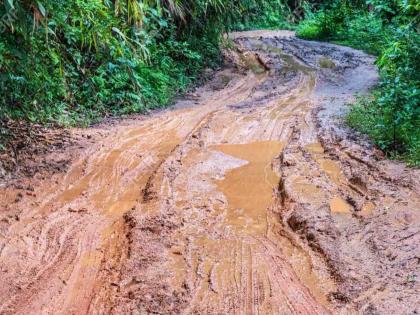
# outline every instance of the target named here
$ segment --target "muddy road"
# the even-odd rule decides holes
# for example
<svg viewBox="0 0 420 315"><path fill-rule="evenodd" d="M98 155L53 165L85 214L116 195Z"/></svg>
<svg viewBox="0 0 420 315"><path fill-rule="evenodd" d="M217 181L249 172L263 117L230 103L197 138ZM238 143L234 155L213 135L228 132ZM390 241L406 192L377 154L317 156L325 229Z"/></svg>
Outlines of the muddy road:
<svg viewBox="0 0 420 315"><path fill-rule="evenodd" d="M213 79L168 110L107 125L86 132L107 134L71 151L72 161L65 172L23 179L17 184L2 187L0 201L0 314L383 314L416 314L420 311L418 274L420 257L419 172L383 158L380 152L359 136L345 129L341 118L354 94L366 92L377 80L374 59L358 51L334 45L298 40L291 33L258 31L231 35L237 47L226 53L226 66Z"/></svg>

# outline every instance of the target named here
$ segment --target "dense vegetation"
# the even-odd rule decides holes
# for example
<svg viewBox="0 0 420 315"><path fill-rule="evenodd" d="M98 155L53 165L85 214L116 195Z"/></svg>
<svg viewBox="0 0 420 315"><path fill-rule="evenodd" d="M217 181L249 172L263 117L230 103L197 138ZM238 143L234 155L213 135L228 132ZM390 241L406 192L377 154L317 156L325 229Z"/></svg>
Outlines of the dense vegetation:
<svg viewBox="0 0 420 315"><path fill-rule="evenodd" d="M187 3L151 1L140 2L135 0L119 1L46 0L42 1L22 0L5 0L5 5L0 11L0 15L9 17L9 22L0 36L0 76L1 91L0 106L2 114L14 118L23 118L42 123L52 122L62 124L87 124L106 114L115 114L136 112L166 104L174 93L184 90L202 68L216 61L218 53L218 16L223 10L218 1L193 2L185 1ZM193 29L185 26L194 25Z"/></svg>
<svg viewBox="0 0 420 315"><path fill-rule="evenodd" d="M293 4L289 4L288 1L280 0L263 0L261 1L242 1L241 7L240 11L231 16L230 23L227 24L227 29L232 30L239 31L255 29L293 29L296 23L301 17L299 14L301 7L299 1Z"/></svg>
<svg viewBox="0 0 420 315"><path fill-rule="evenodd" d="M349 125L367 134L383 149L392 156L405 158L410 164L420 165L420 38L419 31L420 1L386 0L369 0L367 1L330 1L312 11L307 10L306 18L299 26L297 32L298 36L308 39L328 40L361 49L378 56L377 63L380 70L380 85L370 96L361 98L352 109L347 118Z"/></svg>

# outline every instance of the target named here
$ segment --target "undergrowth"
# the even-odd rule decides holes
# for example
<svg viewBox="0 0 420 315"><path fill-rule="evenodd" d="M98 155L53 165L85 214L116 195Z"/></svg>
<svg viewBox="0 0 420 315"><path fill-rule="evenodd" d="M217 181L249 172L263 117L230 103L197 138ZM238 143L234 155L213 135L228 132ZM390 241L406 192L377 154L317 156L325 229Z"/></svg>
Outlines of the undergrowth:
<svg viewBox="0 0 420 315"><path fill-rule="evenodd" d="M175 94L184 92L204 67L214 66L220 60L218 48L221 27L217 20L202 22L192 31L182 28L182 23L202 17L205 12L197 12L195 16L188 16L179 8L161 7L158 2L146 4L135 1L120 2L102 1L48 1L38 2L5 0L5 8L0 9L0 16L10 14L10 22L0 35L0 114L11 119L24 119L42 124L75 125L87 125L107 115L127 114L167 105ZM206 12L214 15L221 9L216 6Z"/></svg>
<svg viewBox="0 0 420 315"><path fill-rule="evenodd" d="M293 12L293 6L289 5L287 1L281 0L262 0L257 2L248 1L244 1L242 6L240 7L240 11L238 15L233 16L232 20L229 26L230 30L240 31L260 29L286 29L290 30L295 28L295 22L298 17Z"/></svg>

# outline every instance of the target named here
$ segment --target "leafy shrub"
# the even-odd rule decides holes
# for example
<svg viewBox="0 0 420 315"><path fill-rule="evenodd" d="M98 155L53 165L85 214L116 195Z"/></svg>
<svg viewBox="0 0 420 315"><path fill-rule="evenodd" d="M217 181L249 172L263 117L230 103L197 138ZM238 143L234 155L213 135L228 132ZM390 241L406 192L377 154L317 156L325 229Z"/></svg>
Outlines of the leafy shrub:
<svg viewBox="0 0 420 315"><path fill-rule="evenodd" d="M25 119L35 122L65 125L87 125L107 115L126 114L167 105L175 94L184 92L199 75L202 69L220 63L219 44L222 32L238 24L266 27L278 26L285 21L283 15L287 7L282 0L208 0L152 1L126 0L122 1L82 0L69 1L65 0L0 0L0 16L8 18L6 24L2 24L0 30L0 118L5 116L15 119Z"/></svg>
<svg viewBox="0 0 420 315"><path fill-rule="evenodd" d="M297 36L302 38L311 40L318 39L324 40L329 39L334 35L340 31L343 25L344 20L348 14L349 7L345 2L340 4L339 2L333 4L327 9L325 8L315 13L311 13L307 7L306 15L306 19L302 21L299 25L297 29Z"/></svg>
<svg viewBox="0 0 420 315"><path fill-rule="evenodd" d="M379 55L386 43L390 41L390 38L394 32L394 28L384 26L382 20L373 13L357 11L356 14L345 17L344 26L333 36L332 41L336 42L336 43L352 47L363 50L371 54Z"/></svg>
<svg viewBox="0 0 420 315"><path fill-rule="evenodd" d="M291 8L287 3L287 1L281 0L271 0L251 1L244 1L240 7L240 11L238 15L233 15L231 18L231 22L229 26L230 29L240 31L254 29L293 29L294 27L292 23L293 18Z"/></svg>
<svg viewBox="0 0 420 315"><path fill-rule="evenodd" d="M409 107L415 104L415 98L417 98L417 105L419 97L418 93L414 95L410 105L403 110L398 111L389 101L393 99L387 94L387 90L378 89L370 96L360 97L352 107L347 117L348 125L366 134L382 149L393 157L402 158L415 167L420 165L420 153L419 110L411 111ZM404 91L404 86L399 86L399 91ZM411 94L406 93L405 98Z"/></svg>
<svg viewBox="0 0 420 315"><path fill-rule="evenodd" d="M296 31L297 36L304 39L312 40L321 39L326 37L325 32L326 34L326 31L323 27L324 14L323 13L319 13L316 18L305 20L299 24L299 26L297 30Z"/></svg>
<svg viewBox="0 0 420 315"><path fill-rule="evenodd" d="M86 1L46 0L42 1L4 0L5 5L0 7L0 16L12 16L6 27L0 34L0 115L18 119L26 119L36 122L66 125L86 125L106 115L126 114L166 105L174 94L183 92L204 67L215 65L219 60L218 45L224 21L222 11L223 3L216 1L166 1L164 6L158 1L141 2L136 0L116 1Z"/></svg>
<svg viewBox="0 0 420 315"><path fill-rule="evenodd" d="M375 142L383 149L392 155L404 157L410 164L419 165L420 161L420 47L420 35L410 26L396 28L383 49L377 63L380 69L381 78L380 85L373 95L373 99L365 100L352 107L348 120L350 125L370 135Z"/></svg>

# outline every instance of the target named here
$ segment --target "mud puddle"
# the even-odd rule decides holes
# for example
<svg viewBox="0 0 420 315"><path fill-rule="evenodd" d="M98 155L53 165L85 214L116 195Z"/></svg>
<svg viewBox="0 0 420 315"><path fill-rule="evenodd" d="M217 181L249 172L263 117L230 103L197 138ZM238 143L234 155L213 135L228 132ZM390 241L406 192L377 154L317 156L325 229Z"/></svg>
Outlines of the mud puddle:
<svg viewBox="0 0 420 315"><path fill-rule="evenodd" d="M230 227L243 232L253 234L264 234L267 230L267 209L273 202L274 189L276 189L280 179L278 174L273 171L272 164L273 159L280 155L285 143L272 141L245 144L212 146L212 149L216 150L245 161L245 165L227 172L224 179L217 182L217 189L222 192L227 199L228 207L228 212L225 219L225 224Z"/></svg>

